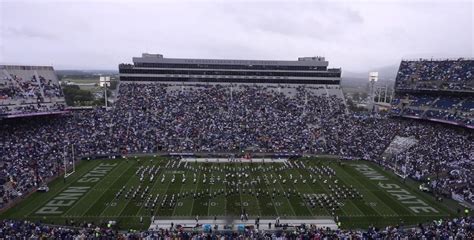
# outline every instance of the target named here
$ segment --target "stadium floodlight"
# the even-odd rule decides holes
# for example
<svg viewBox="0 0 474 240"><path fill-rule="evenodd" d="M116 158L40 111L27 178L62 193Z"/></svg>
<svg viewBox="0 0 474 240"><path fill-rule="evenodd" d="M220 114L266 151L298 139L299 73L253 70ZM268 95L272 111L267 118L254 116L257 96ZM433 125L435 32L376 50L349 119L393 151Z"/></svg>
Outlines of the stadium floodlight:
<svg viewBox="0 0 474 240"><path fill-rule="evenodd" d="M110 87L110 77L108 76L101 76L99 82L99 86L104 87L104 95L105 105L106 109L108 107L107 96L107 87Z"/></svg>
<svg viewBox="0 0 474 240"><path fill-rule="evenodd" d="M64 178L66 178L75 173L75 152L74 145L72 144L68 145L65 145L64 148ZM68 159L68 149L70 145L71 151L70 159ZM70 172L67 171L70 170Z"/></svg>
<svg viewBox="0 0 474 240"><path fill-rule="evenodd" d="M368 102L367 106L369 111L373 110L375 97L375 85L378 80L378 76L379 76L378 72L369 72L369 77L370 89Z"/></svg>
<svg viewBox="0 0 474 240"><path fill-rule="evenodd" d="M377 82L378 80L378 74L379 76L378 72L370 72L369 75L369 81L372 82Z"/></svg>

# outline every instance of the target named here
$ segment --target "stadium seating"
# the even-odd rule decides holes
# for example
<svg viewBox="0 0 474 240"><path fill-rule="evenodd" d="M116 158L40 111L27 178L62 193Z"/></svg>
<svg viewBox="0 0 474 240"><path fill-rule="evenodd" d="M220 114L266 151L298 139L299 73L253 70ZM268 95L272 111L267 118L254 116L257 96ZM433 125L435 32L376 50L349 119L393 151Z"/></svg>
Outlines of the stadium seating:
<svg viewBox="0 0 474 240"><path fill-rule="evenodd" d="M453 108L463 100L461 98L451 97L439 97L433 104L432 106L435 108L445 109L449 109Z"/></svg>
<svg viewBox="0 0 474 240"><path fill-rule="evenodd" d="M282 88L243 85L239 86L221 85L173 85L142 83L128 83L119 85L119 97L112 109L76 110L69 115L3 121L0 127L0 152L4 164L0 167L0 171L7 181L2 185L2 207L28 193L48 179L60 174L63 146L74 143L77 157L119 155L123 153L186 152L238 152L249 149L260 152L338 155L345 159L364 159L376 162L399 173L403 165L407 175L416 180L425 180L439 172L439 177L429 183L432 188L447 196L455 194L474 204L472 158L474 133L468 129L409 119L394 118L387 115L347 113L342 98L328 91L310 87ZM472 99L451 99L422 96L419 101L416 95L395 99L398 106L392 112L455 121L464 121L465 125L472 124L465 115L472 107ZM37 223L3 220L2 232L54 236L107 236L115 238L118 234L105 228L58 229ZM338 232L314 229L304 232L310 236L334 236L338 237L359 236L425 236L429 238L438 229L430 224L422 231L401 232L395 227L389 230L347 231ZM405 151L382 160L383 153L396 136L417 138L417 143ZM445 229L446 234L465 234L465 224L470 223L471 219L451 220L458 228ZM159 236L184 236L177 232L142 232ZM272 238L274 233L256 233L249 230L248 235L263 234ZM441 108L433 107L437 101ZM34 229L39 229L33 233L28 229ZM129 233L125 236L135 236Z"/></svg>
<svg viewBox="0 0 474 240"><path fill-rule="evenodd" d="M412 102L411 101L410 106L428 106L432 104L436 99L435 97L427 96L421 96L417 97L411 96Z"/></svg>
<svg viewBox="0 0 474 240"><path fill-rule="evenodd" d="M458 90L474 90L474 85L473 81L474 75L474 60L461 59L453 60L427 60L421 59L414 61L402 61L398 73L396 81L397 88L418 89Z"/></svg>
<svg viewBox="0 0 474 240"><path fill-rule="evenodd" d="M457 60L425 60L421 59L416 61L402 61L398 73L395 86L396 90L396 97L392 102L392 106L391 114L399 116L415 117L470 127L472 127L474 116L471 109L474 107L473 101L471 97L474 91L474 60L459 59Z"/></svg>
<svg viewBox="0 0 474 240"><path fill-rule="evenodd" d="M56 111L64 109L65 105L64 97L57 78L52 67L17 66L0 65L0 115L14 115L32 113Z"/></svg>
<svg viewBox="0 0 474 240"><path fill-rule="evenodd" d="M158 231L137 231L132 229L126 232L119 232L104 226L99 226L89 223L73 226L53 226L36 222L12 220L2 220L0 223L0 238L8 239L9 237L14 236L18 239L452 239L472 239L473 235L472 230L472 224L474 224L472 217L461 217L463 218L445 219L412 227L398 226L390 226L380 229L371 227L366 230L333 230L321 228L313 225L308 225L297 226L295 230L285 230L284 227L274 227L274 230L268 231L264 231L253 228L246 228L240 232L225 231L221 229L208 232L196 230L192 232L182 230L179 224L171 229L161 229Z"/></svg>
<svg viewBox="0 0 474 240"><path fill-rule="evenodd" d="M408 169L410 176L426 177L433 173L433 161L441 161L446 172L455 169L451 164L468 159L471 148L472 132L462 129L452 129L441 125L424 123L413 120L404 120L381 115L347 114L341 98L316 94L310 89L302 88L280 90L267 87L249 86L231 87L227 85L174 86L158 84L121 84L120 97L113 109L79 110L66 117L50 117L18 121L4 121L0 128L0 152L6 164L0 169L15 185L4 194L4 203L26 193L44 179L57 175L59 171L60 153L64 144L74 143L78 157L127 153L151 153L159 151L176 152L236 152L246 149L263 152L333 154L348 158L359 158L378 161L385 149L397 135L418 137L422 141L407 152L396 156L397 161L407 164L422 160L416 169ZM40 180L35 179L30 161L37 161ZM448 191L456 191L449 183L449 177L442 181ZM454 117L433 112L433 116L457 120L459 116ZM467 167L460 175L467 180L472 171ZM428 147L442 152L426 151ZM467 201L474 201L472 195Z"/></svg>
<svg viewBox="0 0 474 240"><path fill-rule="evenodd" d="M404 109L403 114L411 116L421 117L423 115L424 111L425 110L421 110L409 108L405 108L405 111Z"/></svg>
<svg viewBox="0 0 474 240"><path fill-rule="evenodd" d="M460 108L463 111L470 112L474 111L474 98L470 97L472 98L467 98L466 100L461 103Z"/></svg>
<svg viewBox="0 0 474 240"><path fill-rule="evenodd" d="M473 128L474 118L473 110L474 105L472 96L474 83L474 60L435 60L402 61L399 70L396 81L396 96L392 103L391 115L425 119ZM432 184L433 188L438 190L447 196L458 193L465 199L472 203L474 199L472 189L472 172L465 169L472 169L472 150L464 150L472 148L472 144L466 144L473 139L472 133L466 131L467 135L452 135L454 132L447 131L449 127L429 130L432 125L426 124L421 128L415 125L402 134L410 133L418 137L418 144L406 151L391 157L387 160L392 162L391 167L412 165L417 167L408 168L407 173L417 180L427 176L438 174L446 174L443 178ZM453 151L458 151L459 147L466 148L454 156L450 155ZM446 167L449 171L440 171ZM465 144L458 145L465 140ZM454 170L456 175L451 174ZM452 157L458 159L453 161Z"/></svg>

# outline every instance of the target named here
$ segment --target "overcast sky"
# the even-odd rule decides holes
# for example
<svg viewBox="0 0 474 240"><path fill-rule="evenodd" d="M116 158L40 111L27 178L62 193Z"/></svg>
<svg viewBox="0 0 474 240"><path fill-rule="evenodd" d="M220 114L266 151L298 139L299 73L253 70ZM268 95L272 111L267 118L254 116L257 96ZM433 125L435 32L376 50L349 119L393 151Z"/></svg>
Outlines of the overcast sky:
<svg viewBox="0 0 474 240"><path fill-rule="evenodd" d="M164 57L189 58L271 59L294 60L301 56L325 56L331 67L342 67L343 71L364 71L383 66L399 64L400 58L437 57L473 57L473 20L474 3L469 0L429 1L305 1L158 1L46 1L0 0L0 63L7 64L42 65L52 65L57 69L117 69L120 62L131 62L132 56L139 56L143 52L164 54Z"/></svg>

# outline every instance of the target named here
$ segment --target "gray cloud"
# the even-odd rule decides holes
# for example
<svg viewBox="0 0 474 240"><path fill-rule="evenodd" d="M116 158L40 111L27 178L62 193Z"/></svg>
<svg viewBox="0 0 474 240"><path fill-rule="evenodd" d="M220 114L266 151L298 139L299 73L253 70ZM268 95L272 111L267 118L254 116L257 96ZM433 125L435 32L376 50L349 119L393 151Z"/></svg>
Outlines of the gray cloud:
<svg viewBox="0 0 474 240"><path fill-rule="evenodd" d="M302 37L307 37L325 40L332 38L345 31L350 27L363 23L363 17L355 10L340 6L340 3L310 2L302 2L298 5L293 2L257 2L243 5L242 4L222 5L220 9L224 11L230 8L229 15L233 18L246 29L253 31L268 33L295 38Z"/></svg>
<svg viewBox="0 0 474 240"><path fill-rule="evenodd" d="M13 27L7 27L5 30L4 37L9 38L17 38L15 39L24 38L31 38L34 40L40 39L45 40L55 40L59 39L59 36L43 31L32 28L29 26L17 26Z"/></svg>
<svg viewBox="0 0 474 240"><path fill-rule="evenodd" d="M58 68L116 69L119 62L131 62L131 57L139 55L143 52L161 53L168 57L259 59L295 59L300 56L323 55L330 61L330 65L350 71L365 71L381 66L397 64L404 57L444 57L473 56L473 1L408 1L404 0L380 1L314 1L192 1L188 2L168 1L153 2L149 1L64 1L60 0L50 1L0 1L0 63L51 64Z"/></svg>

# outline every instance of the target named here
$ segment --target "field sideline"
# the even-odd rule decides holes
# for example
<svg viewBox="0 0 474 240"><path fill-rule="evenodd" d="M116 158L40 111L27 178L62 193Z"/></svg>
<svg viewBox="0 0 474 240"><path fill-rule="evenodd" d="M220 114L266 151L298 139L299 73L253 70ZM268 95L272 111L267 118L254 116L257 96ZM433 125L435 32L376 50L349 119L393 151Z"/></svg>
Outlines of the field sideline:
<svg viewBox="0 0 474 240"><path fill-rule="evenodd" d="M386 172L374 164L363 161L344 162L341 166L337 161L328 159L302 159L297 161L308 167L333 169L336 173L331 177L323 174L315 181L310 181L318 175L304 168L292 168L281 170L282 163L265 163L261 169L257 169L258 163L192 163L186 168L182 165L172 168L170 163L177 163L178 161L162 158L143 157L137 159L99 160L83 161L76 167L76 172L64 182L61 177L49 184L50 191L46 193L35 193L1 215L2 218L40 220L47 223L62 224L72 220L76 223L86 222L103 223L110 220L115 220L119 229L147 229L150 224L150 218L152 214L157 218L167 218L180 219L209 218L231 216L238 219L244 210L251 218L260 217L303 219L310 218L333 218L331 209L326 206L313 207L305 196L335 196L332 187L353 188L363 196L359 198L350 198L337 200L339 206L334 213L342 224L342 228L365 228L371 224L382 227L393 224L411 225L436 219L455 216L455 211L437 202L430 196L417 190L414 185L403 183L391 173ZM243 168L248 169L248 176L235 177L235 182L256 179L263 179L248 187L233 188L219 179L232 179L226 175ZM150 175L146 175L140 182L139 167L154 167L157 174L151 182ZM153 199L158 195L158 206L151 211L149 196ZM138 195L135 199L124 197L125 193L136 191ZM165 207L159 206L166 194ZM202 197L192 197L195 192L202 193ZM219 191L226 192L234 191L234 194L224 194ZM117 193L123 188L122 194L117 198ZM270 183L265 184L264 178L268 178ZM176 200L170 201L174 193ZM256 196L257 189L263 190ZM140 184L142 190L136 190ZM147 186L149 192L143 192ZM191 193L183 197L182 193ZM196 183L192 182L196 175ZM284 183L281 179L289 180ZM142 216L143 223L139 223Z"/></svg>

